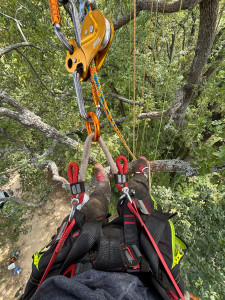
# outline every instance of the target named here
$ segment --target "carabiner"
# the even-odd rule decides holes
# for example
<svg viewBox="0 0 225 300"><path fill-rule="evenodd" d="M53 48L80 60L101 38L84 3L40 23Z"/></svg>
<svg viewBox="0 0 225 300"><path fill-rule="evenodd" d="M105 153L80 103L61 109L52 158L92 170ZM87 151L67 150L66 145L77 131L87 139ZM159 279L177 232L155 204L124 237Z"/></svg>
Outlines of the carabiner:
<svg viewBox="0 0 225 300"><path fill-rule="evenodd" d="M99 121L95 113L91 112L90 112L86 115L89 117L93 120L94 127L95 131L95 134L93 138L93 141L96 142L99 140L100 136L100 126ZM91 123L87 121L86 123L86 127L87 129L88 135L92 133L91 124Z"/></svg>
<svg viewBox="0 0 225 300"><path fill-rule="evenodd" d="M74 46L70 44L63 34L61 30L61 20L59 7L58 2L58 0L49 0L49 5L52 22L53 26L54 26L54 30L57 36L60 41L68 51L72 54L74 50ZM67 0L70 4L70 6L74 28L76 40L76 43L79 48L81 48L81 30L80 25L78 19L78 13L75 5L73 1L74 0Z"/></svg>
<svg viewBox="0 0 225 300"><path fill-rule="evenodd" d="M78 72L76 71L75 71L73 76L75 89L77 97L78 104L79 110L80 113L84 120L88 122L92 122L92 120L87 114L85 109L83 96L81 86L80 76ZM101 113L100 105L98 103L96 106L96 111L95 115L99 118Z"/></svg>

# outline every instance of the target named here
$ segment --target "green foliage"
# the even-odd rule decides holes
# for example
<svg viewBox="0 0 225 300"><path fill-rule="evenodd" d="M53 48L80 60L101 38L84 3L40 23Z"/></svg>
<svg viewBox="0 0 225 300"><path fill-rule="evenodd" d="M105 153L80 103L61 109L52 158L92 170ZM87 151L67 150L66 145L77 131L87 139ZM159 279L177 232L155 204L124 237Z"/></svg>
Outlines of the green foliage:
<svg viewBox="0 0 225 300"><path fill-rule="evenodd" d="M7 244L13 245L16 241L18 241L19 236L22 232L22 227L26 219L24 215L27 211L27 209L16 203L11 203L9 202L5 204L3 208L0 212L0 241L1 247L3 247Z"/></svg>
<svg viewBox="0 0 225 300"><path fill-rule="evenodd" d="M224 215L225 203L225 188L218 192L218 185L210 183L210 177L195 178L189 179L178 177L170 188L166 188L162 186L153 186L153 192L164 210L168 210L172 213L176 212L179 214L173 220L177 235L186 241L189 246L189 250L182 263L183 278L187 281L185 283L189 291L201 299L222 299L225 291L223 283L225 279L224 258L225 252L224 248L225 238L225 232L224 225L225 219Z"/></svg>

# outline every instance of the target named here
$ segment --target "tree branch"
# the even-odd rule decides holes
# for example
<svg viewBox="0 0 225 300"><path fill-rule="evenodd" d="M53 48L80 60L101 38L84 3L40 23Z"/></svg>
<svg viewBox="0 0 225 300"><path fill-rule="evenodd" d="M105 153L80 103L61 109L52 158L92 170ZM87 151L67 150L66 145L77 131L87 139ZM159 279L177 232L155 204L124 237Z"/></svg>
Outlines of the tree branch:
<svg viewBox="0 0 225 300"><path fill-rule="evenodd" d="M112 93L112 92L108 94L109 96L110 97L115 98L121 101L126 103L133 104L133 100L130 100L119 95L115 93ZM135 105L142 106L143 106L145 105L141 102L137 101L136 103L135 101Z"/></svg>
<svg viewBox="0 0 225 300"><path fill-rule="evenodd" d="M31 62L20 50L16 49L16 50L27 62L30 66L32 70L35 74L42 86L52 95L54 95L54 91L53 93L44 83L37 72L36 71Z"/></svg>
<svg viewBox="0 0 225 300"><path fill-rule="evenodd" d="M166 2L164 1L162 2L150 0L137 0L136 5L137 6L136 11L137 11L136 16L137 14L137 17L141 10L146 10L155 12L166 13L171 13L178 12L181 10L191 10L203 0L180 0L173 2ZM132 20L133 20L134 16L133 10L131 14L129 13L124 16L118 20L114 23L114 29L116 30L120 28Z"/></svg>
<svg viewBox="0 0 225 300"><path fill-rule="evenodd" d="M0 116L5 116L13 119L21 124L26 127L33 128L37 129L45 134L47 138L52 138L60 142L69 146L76 147L80 147L82 151L82 145L76 141L70 138L65 135L62 135L58 130L51 126L43 122L40 117L36 115L32 112L26 108L24 107L11 96L5 92L1 89L0 90L0 100L19 110L19 112L16 112L6 108L0 107Z"/></svg>
<svg viewBox="0 0 225 300"><path fill-rule="evenodd" d="M9 19L13 20L16 24L19 31L24 41L27 42L27 40L24 34L23 33L22 28L21 30L22 25L20 21L15 18L12 17L5 14L1 12L0 11L0 15L1 15Z"/></svg>
<svg viewBox="0 0 225 300"><path fill-rule="evenodd" d="M171 160L163 160L149 161L151 172L157 172L155 173L164 172L179 173L184 175L188 177L199 176L200 174L197 168L192 167L190 163L182 160L177 159L173 159ZM225 163L220 166L216 166L211 168L210 172L217 172L221 171L225 169ZM128 174L132 174L134 172L135 162L136 161L132 161L128 166Z"/></svg>
<svg viewBox="0 0 225 300"><path fill-rule="evenodd" d="M180 93L181 97L180 100L182 104L179 108L174 114L173 120L180 126L182 126L186 113L187 108L193 98L196 89L196 85L198 88L202 81L202 72L206 63L212 47L214 40L215 36L216 22L217 18L219 1L215 0L208 0L200 2L200 20L198 40L195 51L195 55L190 68L187 73L188 77L188 81L187 84L180 88Z"/></svg>
<svg viewBox="0 0 225 300"><path fill-rule="evenodd" d="M13 44L8 46L4 48L1 48L0 51L0 58L5 54L11 52L13 50L15 50L21 47L26 47L28 46L33 47L41 51L42 51L42 49L32 43L28 42L20 42L22 43Z"/></svg>

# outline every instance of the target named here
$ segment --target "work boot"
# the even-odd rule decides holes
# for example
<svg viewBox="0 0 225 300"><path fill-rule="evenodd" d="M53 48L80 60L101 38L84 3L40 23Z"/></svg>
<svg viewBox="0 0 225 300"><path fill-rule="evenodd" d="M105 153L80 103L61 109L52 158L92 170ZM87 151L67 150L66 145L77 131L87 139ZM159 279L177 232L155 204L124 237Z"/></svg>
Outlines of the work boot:
<svg viewBox="0 0 225 300"><path fill-rule="evenodd" d="M147 159L143 156L140 156L136 162L136 163L134 171L134 176L136 176L138 178L143 178L139 176L137 175L139 174L144 175L146 179L148 178L149 170L149 163Z"/></svg>
<svg viewBox="0 0 225 300"><path fill-rule="evenodd" d="M148 211L150 212L158 208L159 210L159 208L149 193L148 179L149 169L149 163L147 159L143 156L140 156L137 160L134 169L134 176L128 181L128 185L129 189L135 191L134 199L135 198L141 200L142 200Z"/></svg>
<svg viewBox="0 0 225 300"><path fill-rule="evenodd" d="M101 164L96 164L94 168L94 179L96 183L96 186L94 190L90 195L89 197L89 201L83 206L81 210L87 218L94 219L100 218L101 217L105 217L108 213L108 208L109 206L111 193L110 184L107 173Z"/></svg>
<svg viewBox="0 0 225 300"><path fill-rule="evenodd" d="M128 185L130 189L134 189L133 188L140 190L141 194L143 194L143 193L147 195L149 193L148 180L147 182L148 175L149 169L148 171L149 165L148 161L144 156L140 156L135 163L134 172L134 176L128 181Z"/></svg>

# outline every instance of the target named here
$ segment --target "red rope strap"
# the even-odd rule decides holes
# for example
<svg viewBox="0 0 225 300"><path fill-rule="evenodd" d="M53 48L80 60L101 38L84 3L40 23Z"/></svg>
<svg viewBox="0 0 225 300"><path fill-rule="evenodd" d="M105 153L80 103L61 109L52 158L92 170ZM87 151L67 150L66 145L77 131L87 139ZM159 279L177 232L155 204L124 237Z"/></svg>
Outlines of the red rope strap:
<svg viewBox="0 0 225 300"><path fill-rule="evenodd" d="M56 247L49 263L45 271L39 284L37 289L38 289L45 279L51 268L58 254L62 249L63 246L75 223L75 219L73 218L72 222L70 224L68 220L67 223L62 235Z"/></svg>
<svg viewBox="0 0 225 300"><path fill-rule="evenodd" d="M128 162L125 156L121 155L116 158L116 163L118 170L118 174L127 174L128 164ZM116 185L119 191L122 191L122 187L121 184L117 183ZM124 186L128 187L128 185L126 181L124 184L123 182ZM123 161L123 168L120 162L121 161Z"/></svg>

